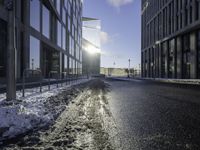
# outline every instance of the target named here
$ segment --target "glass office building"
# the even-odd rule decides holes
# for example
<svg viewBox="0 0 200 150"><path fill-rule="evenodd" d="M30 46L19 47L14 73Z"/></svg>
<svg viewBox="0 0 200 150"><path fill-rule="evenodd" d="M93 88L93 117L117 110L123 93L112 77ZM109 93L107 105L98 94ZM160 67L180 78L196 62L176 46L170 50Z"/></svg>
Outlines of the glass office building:
<svg viewBox="0 0 200 150"><path fill-rule="evenodd" d="M101 21L97 19L93 18L89 18L83 17L83 36L82 43L83 53L82 55L83 59L82 68L83 74L94 75L99 75L100 73L100 66L101 48L101 42L100 38L101 28Z"/></svg>
<svg viewBox="0 0 200 150"><path fill-rule="evenodd" d="M152 78L167 78L190 79L200 79L200 0L142 0L142 60L142 76Z"/></svg>
<svg viewBox="0 0 200 150"><path fill-rule="evenodd" d="M82 28L82 0L16 0L15 9L15 18L16 26L15 30L16 40L16 49L17 47L16 56L16 76L19 80L21 78L24 70L25 69L41 70L44 77L47 78L51 70L60 74L64 73L71 74L81 74L82 72ZM4 79L6 76L6 64L7 38L7 11L4 6L4 0L0 0L0 79Z"/></svg>

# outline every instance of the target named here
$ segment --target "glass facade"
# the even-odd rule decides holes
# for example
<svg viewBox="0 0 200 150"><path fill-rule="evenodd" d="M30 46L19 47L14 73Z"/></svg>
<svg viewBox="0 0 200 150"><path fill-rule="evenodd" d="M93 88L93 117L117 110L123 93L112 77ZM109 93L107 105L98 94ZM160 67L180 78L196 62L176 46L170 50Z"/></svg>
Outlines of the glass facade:
<svg viewBox="0 0 200 150"><path fill-rule="evenodd" d="M175 69L174 63L175 59L174 61L175 49L175 41L173 38L169 43L169 65L168 78L173 78L174 73Z"/></svg>
<svg viewBox="0 0 200 150"><path fill-rule="evenodd" d="M161 57L161 75L163 78L166 77L166 71L165 73L166 67L166 63L165 62L166 60L165 59L167 55L166 56L167 50L167 42L165 42L162 44Z"/></svg>
<svg viewBox="0 0 200 150"><path fill-rule="evenodd" d="M56 2L56 8L58 13L60 14L61 8L61 0L55 0Z"/></svg>
<svg viewBox="0 0 200 150"><path fill-rule="evenodd" d="M152 55L155 55L155 52L148 50L156 47L158 47L159 57L159 63L155 66L158 68L153 71L155 72L153 77L157 77L157 70L160 78L177 78L181 79L184 78L195 79L200 77L199 72L199 42L198 35L200 15L200 1L198 0L142 0L142 13L141 17L142 23L142 38L141 36L142 42L142 56L147 50L148 52L148 57L150 56L152 59ZM149 59L146 61L143 57L142 62L142 77L149 77L149 74L152 74L152 69L147 70L148 73L145 73L146 69L146 65L151 66L152 61ZM167 46L165 46L167 42Z"/></svg>
<svg viewBox="0 0 200 150"><path fill-rule="evenodd" d="M62 10L62 20L65 25L66 25L66 11L63 6L63 10L62 8L63 12Z"/></svg>
<svg viewBox="0 0 200 150"><path fill-rule="evenodd" d="M38 31L40 31L40 1L38 0L30 0L30 25L35 29Z"/></svg>
<svg viewBox="0 0 200 150"><path fill-rule="evenodd" d="M68 72L68 58L65 54L64 59L64 72Z"/></svg>
<svg viewBox="0 0 200 150"><path fill-rule="evenodd" d="M23 72L24 68L37 69L41 69L42 73L44 77L48 77L50 71L56 71L60 74L64 72L71 73L78 73L78 68L82 62L82 58L80 57L82 49L81 50L82 28L82 0L53 0L49 1L35 0L29 0L27 1L23 0L21 1L16 1L16 8L17 20L20 22L16 24L17 37L21 38L16 42L17 48L17 74L17 78L21 79ZM5 62L6 64L6 49L7 23L1 20L3 13L0 17L0 78L5 77L6 67ZM0 5L4 4L4 0L0 0ZM4 10L6 16L2 18L3 20L8 16ZM26 13L27 9L30 13ZM25 22L28 18L29 22ZM4 9L2 6L0 9Z"/></svg>
<svg viewBox="0 0 200 150"><path fill-rule="evenodd" d="M83 73L86 74L96 75L100 73L100 61L101 45L100 41L101 25L101 21L97 19L89 18L83 18L83 41L82 45L83 51L83 63L84 61L83 68ZM78 57L79 57L79 53L75 56ZM78 49L77 51L79 51Z"/></svg>
<svg viewBox="0 0 200 150"><path fill-rule="evenodd" d="M62 32L62 47L65 51L66 49L66 31L65 27L63 27Z"/></svg>
<svg viewBox="0 0 200 150"><path fill-rule="evenodd" d="M48 9L47 10L46 6L43 5L42 16L42 31L43 35L47 37L48 39L50 36L50 13Z"/></svg>
<svg viewBox="0 0 200 150"><path fill-rule="evenodd" d="M73 74L73 67L72 62L72 58L70 56L69 61L69 74Z"/></svg>
<svg viewBox="0 0 200 150"><path fill-rule="evenodd" d="M40 41L32 36L30 36L30 52L29 65L30 69L31 69L35 70L40 69Z"/></svg>
<svg viewBox="0 0 200 150"><path fill-rule="evenodd" d="M57 44L60 48L62 45L62 29L61 24L58 20L57 23Z"/></svg>
<svg viewBox="0 0 200 150"><path fill-rule="evenodd" d="M189 35L185 35L183 38L183 78L189 79L190 77L190 64L191 66L190 61L190 37Z"/></svg>

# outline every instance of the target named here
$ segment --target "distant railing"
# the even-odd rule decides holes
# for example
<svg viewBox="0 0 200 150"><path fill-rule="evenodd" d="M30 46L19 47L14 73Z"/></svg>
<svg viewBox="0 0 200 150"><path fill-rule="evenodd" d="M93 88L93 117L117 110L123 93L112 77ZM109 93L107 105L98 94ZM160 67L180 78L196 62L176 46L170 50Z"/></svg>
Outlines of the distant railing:
<svg viewBox="0 0 200 150"><path fill-rule="evenodd" d="M67 72L63 72L61 73L57 71L50 71L48 74L48 79L47 84L44 80L44 84L43 81L43 76L41 70L26 69L23 71L22 92L22 97L25 97L26 82L26 78L33 80L35 76L36 78L37 76L37 80L36 84L39 84L39 91L41 94L43 90L42 87L44 85L42 84L49 86L47 88L50 92L51 88L51 85L56 85L57 89L59 86L59 84L61 84L61 88L65 82L66 85L71 85L79 82L78 81L80 78L81 80L88 77L82 76L81 76L77 74L68 74ZM38 83L38 79L39 77L39 81ZM44 86L44 90L46 89ZM31 77L32 75L32 79Z"/></svg>
<svg viewBox="0 0 200 150"><path fill-rule="evenodd" d="M34 71L35 72L39 73L40 80L39 84L40 82L40 92L42 92L42 74L41 70L25 69L24 69L23 73L23 77L22 88L22 97L25 97L25 80L27 73L27 72L31 72L33 76Z"/></svg>
<svg viewBox="0 0 200 150"><path fill-rule="evenodd" d="M48 90L50 90L51 79L50 81L51 77L52 74L57 74L57 89L58 87L58 83L59 75L58 71L50 71L48 75Z"/></svg>

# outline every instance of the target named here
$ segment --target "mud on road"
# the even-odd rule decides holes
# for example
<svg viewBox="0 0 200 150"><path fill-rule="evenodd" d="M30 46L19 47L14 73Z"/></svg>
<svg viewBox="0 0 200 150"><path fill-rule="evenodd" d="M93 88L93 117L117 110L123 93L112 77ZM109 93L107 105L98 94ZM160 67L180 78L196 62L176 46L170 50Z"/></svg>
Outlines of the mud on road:
<svg viewBox="0 0 200 150"><path fill-rule="evenodd" d="M109 150L116 149L113 143L111 134L115 135L116 130L115 126L115 122L112 117L108 104L107 93L109 90L109 85L105 84L105 82L96 79L83 84L78 86L73 87L73 89L69 91L64 91L58 95L49 99L48 103L54 104L54 106L63 105L63 109L64 108L54 123L54 124L46 128L30 134L22 138L14 141L16 143L10 143L2 149L9 150L17 149L28 150L60 150L64 149L93 150L102 150L104 149ZM56 107L48 109L56 109Z"/></svg>

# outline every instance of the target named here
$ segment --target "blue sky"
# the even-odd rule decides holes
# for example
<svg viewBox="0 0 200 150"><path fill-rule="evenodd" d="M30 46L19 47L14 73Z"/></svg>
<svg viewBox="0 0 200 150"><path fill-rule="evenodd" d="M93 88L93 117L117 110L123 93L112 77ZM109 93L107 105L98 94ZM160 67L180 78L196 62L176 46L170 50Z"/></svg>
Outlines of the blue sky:
<svg viewBox="0 0 200 150"><path fill-rule="evenodd" d="M97 18L101 20L102 31L101 35L102 41L101 50L102 48L101 66L106 67L113 67L115 61L115 67L128 67L128 59L131 59L131 67L137 67L140 63L141 57L140 53L141 49L141 13L140 8L141 4L141 0L84 0L83 16L88 17Z"/></svg>

